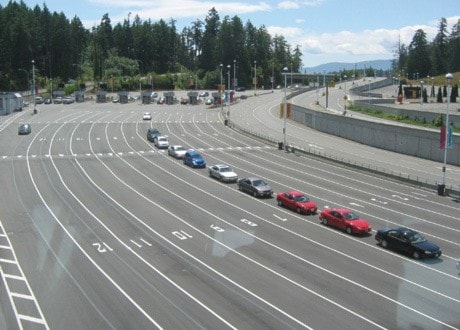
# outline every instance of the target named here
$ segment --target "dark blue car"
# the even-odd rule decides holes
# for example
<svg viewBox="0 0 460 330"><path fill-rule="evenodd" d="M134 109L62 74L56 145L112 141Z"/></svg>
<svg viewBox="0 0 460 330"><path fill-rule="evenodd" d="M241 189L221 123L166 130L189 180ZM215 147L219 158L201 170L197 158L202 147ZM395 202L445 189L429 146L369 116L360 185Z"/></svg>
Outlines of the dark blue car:
<svg viewBox="0 0 460 330"><path fill-rule="evenodd" d="M423 258L438 258L442 253L439 247L425 239L422 235L415 231L404 227L392 229L390 228L379 229L374 237L382 247L391 249L411 256L416 259Z"/></svg>
<svg viewBox="0 0 460 330"><path fill-rule="evenodd" d="M192 150L190 150L186 152L183 160L184 164L185 164L191 167L200 167L205 168L206 166L206 162L199 152Z"/></svg>

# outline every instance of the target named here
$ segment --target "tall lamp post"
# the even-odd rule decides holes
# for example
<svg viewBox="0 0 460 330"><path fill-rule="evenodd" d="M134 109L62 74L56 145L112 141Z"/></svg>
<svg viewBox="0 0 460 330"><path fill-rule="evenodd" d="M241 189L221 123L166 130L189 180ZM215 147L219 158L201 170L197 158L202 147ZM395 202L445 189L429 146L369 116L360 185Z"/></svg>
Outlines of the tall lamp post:
<svg viewBox="0 0 460 330"><path fill-rule="evenodd" d="M237 83L236 76L236 59L233 60L234 65L233 76L234 76L233 81L233 88L236 92Z"/></svg>
<svg viewBox="0 0 460 330"><path fill-rule="evenodd" d="M445 77L447 82L447 98L446 115L445 124L444 147L444 159L442 171L442 183L438 188L438 195L445 195L445 186L447 158L447 153L449 141L449 108L451 95L451 91L452 89L451 84L453 77L452 73L448 73Z"/></svg>
<svg viewBox="0 0 460 330"><path fill-rule="evenodd" d="M36 93L35 80L35 69L34 65L35 61L33 59L32 61L32 65L33 81L33 92L34 108L33 113L36 114L37 114L36 103L36 98L35 91Z"/></svg>
<svg viewBox="0 0 460 330"><path fill-rule="evenodd" d="M287 81L288 67L285 67L283 68L285 81L284 96L284 107L283 112L284 117L283 132L283 145L286 151L286 143L287 145L286 136L286 132L287 112Z"/></svg>
<svg viewBox="0 0 460 330"><path fill-rule="evenodd" d="M227 71L228 77L228 103L227 118L229 121L230 117L230 106L231 102L230 87L230 80L231 78L230 73L231 65L227 65L228 73Z"/></svg>
<svg viewBox="0 0 460 330"><path fill-rule="evenodd" d="M420 97L420 111L422 110L423 98L423 87L424 81L422 81L424 80L420 81L420 88L421 86L420 94L421 92Z"/></svg>
<svg viewBox="0 0 460 330"><path fill-rule="evenodd" d="M348 97L347 94L347 77L348 79L347 75L344 75L344 105L344 115L346 114L347 106Z"/></svg>
<svg viewBox="0 0 460 330"><path fill-rule="evenodd" d="M221 106L221 112L223 115L223 108L222 91L223 80L222 73L223 65L221 62L220 67L220 81L219 94Z"/></svg>
<svg viewBox="0 0 460 330"><path fill-rule="evenodd" d="M257 77L256 73L257 65L256 67L257 61L254 61L254 80L253 78L254 82L254 95L256 95L257 81Z"/></svg>

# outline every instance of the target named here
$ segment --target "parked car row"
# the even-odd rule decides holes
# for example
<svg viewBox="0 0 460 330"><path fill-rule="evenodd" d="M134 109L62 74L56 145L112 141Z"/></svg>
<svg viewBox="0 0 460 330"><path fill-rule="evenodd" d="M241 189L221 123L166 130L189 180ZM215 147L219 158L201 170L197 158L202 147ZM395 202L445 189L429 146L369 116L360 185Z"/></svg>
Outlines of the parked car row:
<svg viewBox="0 0 460 330"><path fill-rule="evenodd" d="M377 230L375 238L382 247L390 249L407 254L416 259L429 257L436 258L441 257L442 251L438 246L428 241L416 231L403 227L390 229L386 228ZM346 208L326 208L319 214L319 220L323 225L333 227L352 235L363 235L371 233L372 229L368 221L359 216L356 212ZM240 179L230 166L223 164L216 164L208 168L209 176L222 182L229 183L236 182L239 190L250 194L256 197L265 197L269 198L273 196L273 189L265 180L258 177L247 177ZM298 191L287 191L276 194L276 200L278 205L302 214L309 215L316 214L318 209L316 203L305 194ZM188 150L180 145L172 145L168 144L168 155L178 159L182 159L184 164L193 167L206 167L206 161L197 150ZM157 129L149 128L147 136L150 141L155 141L158 148L165 147L159 144L163 137Z"/></svg>

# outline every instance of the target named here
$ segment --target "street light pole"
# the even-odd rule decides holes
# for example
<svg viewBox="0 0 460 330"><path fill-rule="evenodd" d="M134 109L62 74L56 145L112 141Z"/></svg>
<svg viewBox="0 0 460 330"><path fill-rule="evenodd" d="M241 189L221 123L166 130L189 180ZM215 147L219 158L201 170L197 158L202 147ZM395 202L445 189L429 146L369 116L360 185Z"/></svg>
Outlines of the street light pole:
<svg viewBox="0 0 460 330"><path fill-rule="evenodd" d="M234 65L234 69L233 72L234 70L233 74L234 72L233 87L236 92L237 83L236 78L236 59L233 60Z"/></svg>
<svg viewBox="0 0 460 330"><path fill-rule="evenodd" d="M422 110L423 98L423 87L424 81L422 81L424 80L420 81L421 90L420 93L421 91L420 100L420 111Z"/></svg>
<svg viewBox="0 0 460 330"><path fill-rule="evenodd" d="M227 71L228 77L228 103L227 118L229 121L230 117L230 106L231 102L230 87L230 81L231 77L230 75L231 65L227 65L228 73Z"/></svg>
<svg viewBox="0 0 460 330"><path fill-rule="evenodd" d="M35 69L34 65L35 61L33 59L32 61L32 65L33 81L33 92L34 108L33 113L36 114L37 114L36 103L36 95L35 78Z"/></svg>
<svg viewBox="0 0 460 330"><path fill-rule="evenodd" d="M451 84L453 77L452 73L448 73L445 77L447 81L448 86L447 87L447 99L446 114L445 125L444 148L444 159L442 171L442 183L441 187L438 187L438 194L440 195L444 195L445 190L446 170L447 160L447 156L449 133L449 109L451 93L451 88L452 90Z"/></svg>
<svg viewBox="0 0 460 330"><path fill-rule="evenodd" d="M283 68L285 81L284 96L284 109L283 113L284 117L283 132L283 145L286 151L286 146L287 142L286 137L286 132L287 112L287 74L289 69L286 67Z"/></svg>
<svg viewBox="0 0 460 330"><path fill-rule="evenodd" d="M220 67L220 79L219 94L221 106L221 112L223 115L223 109L222 92L222 86L223 82L222 71L223 65L221 62Z"/></svg>
<svg viewBox="0 0 460 330"><path fill-rule="evenodd" d="M256 95L257 81L256 70L257 66L256 65L257 61L254 61L254 95Z"/></svg>

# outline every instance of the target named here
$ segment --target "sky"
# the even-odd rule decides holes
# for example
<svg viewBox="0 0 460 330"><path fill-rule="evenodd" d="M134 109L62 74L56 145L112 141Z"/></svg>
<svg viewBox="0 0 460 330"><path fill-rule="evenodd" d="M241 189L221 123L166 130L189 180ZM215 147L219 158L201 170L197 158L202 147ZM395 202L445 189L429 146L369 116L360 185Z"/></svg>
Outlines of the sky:
<svg viewBox="0 0 460 330"><path fill-rule="evenodd" d="M440 18L446 18L448 23L448 33L460 18L460 6L458 0L386 0L382 2L375 0L277 0L256 1L246 0L229 0L95 0L22 0L30 8L46 5L50 12L63 12L69 20L77 15L87 29L98 25L103 15L108 13L113 26L129 17L134 18L137 14L143 22L150 19L154 22L162 19L168 22L172 19L176 21L177 32L181 32L184 27L189 27L197 20L204 21L210 9L214 7L221 18L238 16L244 24L249 21L257 28L264 26L272 36L283 35L293 49L298 45L303 54L302 61L304 67L311 67L332 62L354 63L382 59L393 59L399 40L408 47L416 30L423 29L430 43L438 32ZM2 6L13 0L0 0Z"/></svg>

